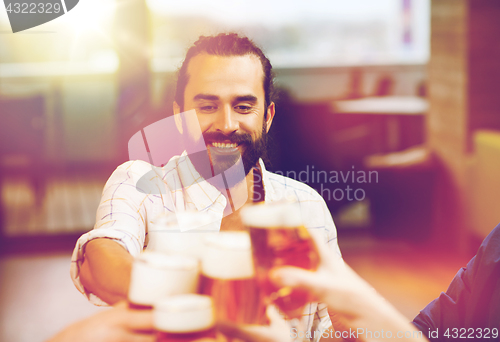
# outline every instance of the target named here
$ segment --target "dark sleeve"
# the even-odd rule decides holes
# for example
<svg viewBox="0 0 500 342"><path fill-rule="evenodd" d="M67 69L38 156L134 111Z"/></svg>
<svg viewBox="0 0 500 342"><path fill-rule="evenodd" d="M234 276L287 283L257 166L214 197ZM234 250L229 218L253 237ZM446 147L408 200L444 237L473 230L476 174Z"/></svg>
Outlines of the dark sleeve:
<svg viewBox="0 0 500 342"><path fill-rule="evenodd" d="M442 292L440 296L427 305L413 320L413 324L420 330L427 334L429 329L433 331L438 328L447 327L460 327L464 319L463 315L466 304L469 300L470 296L470 270L474 269L475 261L475 257L473 257L466 267L459 270L453 279L446 293Z"/></svg>
<svg viewBox="0 0 500 342"><path fill-rule="evenodd" d="M453 279L447 291L427 305L413 320L413 324L425 334L430 330L435 331L438 327L441 333L448 328L498 328L500 320L500 224L484 240L477 253L469 262L466 267L461 269Z"/></svg>

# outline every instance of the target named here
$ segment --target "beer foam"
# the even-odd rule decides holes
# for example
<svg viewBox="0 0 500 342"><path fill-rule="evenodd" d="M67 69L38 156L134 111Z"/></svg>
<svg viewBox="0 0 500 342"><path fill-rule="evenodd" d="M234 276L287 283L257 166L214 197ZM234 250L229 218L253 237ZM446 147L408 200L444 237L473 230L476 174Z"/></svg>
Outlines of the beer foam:
<svg viewBox="0 0 500 342"><path fill-rule="evenodd" d="M191 294L174 296L158 301L154 305L154 325L157 330L162 331L176 333L194 332L209 329L215 324L215 318L212 298L205 295Z"/></svg>
<svg viewBox="0 0 500 342"><path fill-rule="evenodd" d="M154 251L162 253L177 255L183 255L198 258L196 259L201 259L202 253L204 248L203 239L206 233L187 231L189 232L159 231L153 231L148 234L149 239L147 249L149 251Z"/></svg>
<svg viewBox="0 0 500 342"><path fill-rule="evenodd" d="M184 212L182 213L177 213L177 218L179 227L181 232L188 231L196 230L207 231L219 231L220 229L221 219L217 217L213 214L208 212L194 212Z"/></svg>
<svg viewBox="0 0 500 342"><path fill-rule="evenodd" d="M157 252L147 251L140 254L135 260L139 263L146 263L149 267L162 269L181 270L187 270L192 269L197 267L198 263L196 259L190 257L175 255L167 255Z"/></svg>
<svg viewBox="0 0 500 342"><path fill-rule="evenodd" d="M177 218L175 213L162 213L154 217L154 219L148 222L148 232L155 231L176 230L178 229L177 224Z"/></svg>
<svg viewBox="0 0 500 342"><path fill-rule="evenodd" d="M210 278L223 279L245 279L254 277L254 269L251 248L251 242L248 232L220 232L206 237L205 242L205 250L202 259L202 273Z"/></svg>
<svg viewBox="0 0 500 342"><path fill-rule="evenodd" d="M149 224L148 231L180 231L180 232L196 230L197 231L220 231L221 218L210 212L186 211L185 212L167 213L163 213L155 217Z"/></svg>
<svg viewBox="0 0 500 342"><path fill-rule="evenodd" d="M128 297L132 303L144 305L152 305L155 301L170 295L189 293L195 292L197 288L199 271L198 268L198 262L196 259L182 256L171 256L153 252L144 252L138 257L134 261L132 268Z"/></svg>
<svg viewBox="0 0 500 342"><path fill-rule="evenodd" d="M241 211L241 217L244 225L251 227L263 228L267 228L297 227L303 225L300 205L296 203L282 202L281 203L265 204L257 204L244 207Z"/></svg>
<svg viewBox="0 0 500 342"><path fill-rule="evenodd" d="M147 251L155 251L170 254L178 254L200 258L204 248L203 241L203 237L208 233L217 232L220 230L221 218L212 213L208 212L185 211L177 213L163 213L157 216L151 221L148 222Z"/></svg>

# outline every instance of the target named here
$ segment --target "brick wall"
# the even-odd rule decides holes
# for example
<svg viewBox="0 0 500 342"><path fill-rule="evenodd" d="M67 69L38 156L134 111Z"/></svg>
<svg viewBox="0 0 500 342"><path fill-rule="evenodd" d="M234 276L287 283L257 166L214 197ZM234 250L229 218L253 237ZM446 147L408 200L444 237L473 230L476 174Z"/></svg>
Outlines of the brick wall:
<svg viewBox="0 0 500 342"><path fill-rule="evenodd" d="M432 1L431 14L431 56L428 73L429 77L429 93L430 109L427 124L429 146L436 155L440 165L437 186L434 237L439 241L449 241L448 246L462 246L462 235L466 228L463 224L464 220L462 207L464 202L460 195L465 187L465 157L468 115L467 106L467 28L467 0L442 0Z"/></svg>
<svg viewBox="0 0 500 342"><path fill-rule="evenodd" d="M428 69L430 110L427 123L428 135L428 144L437 157L439 165L438 185L436 199L435 236L440 242L447 241L449 246L465 250L473 222L469 219L467 197L468 182L467 162L472 152L472 133L479 128L500 128L500 43L500 2L493 0L433 0L431 6L431 57Z"/></svg>
<svg viewBox="0 0 500 342"><path fill-rule="evenodd" d="M469 108L469 127L471 132L478 128L500 129L500 1L496 0L469 0L469 12L468 21L469 25L468 36L468 58L469 80L468 88Z"/></svg>

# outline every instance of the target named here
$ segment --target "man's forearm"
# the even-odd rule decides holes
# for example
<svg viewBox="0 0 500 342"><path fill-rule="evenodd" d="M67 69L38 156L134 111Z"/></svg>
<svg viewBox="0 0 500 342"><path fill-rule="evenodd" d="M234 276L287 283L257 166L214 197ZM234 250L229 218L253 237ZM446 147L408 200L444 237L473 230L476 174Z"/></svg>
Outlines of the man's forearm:
<svg viewBox="0 0 500 342"><path fill-rule="evenodd" d="M94 294L109 304L113 304L119 301L127 298L128 289L130 281L130 277L133 258L121 245L110 239L100 238L91 241L87 243L85 251L84 260L80 270L80 280L87 291Z"/></svg>

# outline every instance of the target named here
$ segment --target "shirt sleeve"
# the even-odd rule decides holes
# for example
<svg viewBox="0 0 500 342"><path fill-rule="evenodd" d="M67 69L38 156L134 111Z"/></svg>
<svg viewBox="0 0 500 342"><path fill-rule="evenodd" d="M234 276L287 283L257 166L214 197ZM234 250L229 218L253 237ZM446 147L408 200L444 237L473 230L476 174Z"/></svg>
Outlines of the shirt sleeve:
<svg viewBox="0 0 500 342"><path fill-rule="evenodd" d="M415 318L412 323L427 336L429 330L434 331L438 328L449 327L459 328L463 326L463 320L461 316L464 312L464 304L468 301L469 293L467 285L468 282L466 268L462 268L456 275L452 281L447 291L440 294L440 296L427 305ZM468 267L472 267L474 262L474 258L469 262Z"/></svg>
<svg viewBox="0 0 500 342"><path fill-rule="evenodd" d="M146 212L144 202L148 200L148 194L137 189L136 185L141 176L152 170L148 163L137 161L131 161L123 164L116 169L108 180L103 190L101 201L97 211L94 229L80 237L77 242L72 255L70 274L73 281L78 290L88 298L94 305L108 305L94 295L86 291L80 280L80 268L82 263L86 244L93 239L102 238L112 239L121 245L133 256L138 255L143 249L146 231Z"/></svg>
<svg viewBox="0 0 500 342"><path fill-rule="evenodd" d="M498 328L498 323L500 316L500 289L499 285L500 263L500 224L484 239L477 253L469 262L465 268L460 269L450 284L447 290L425 307L413 320L413 324L425 334L430 330L435 331L439 328L440 334L436 340L441 339L443 330L457 328L474 328L485 329Z"/></svg>

